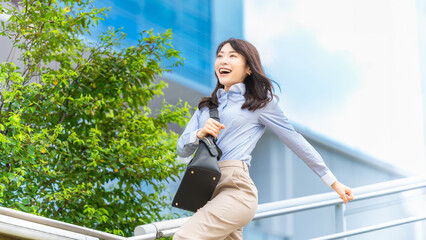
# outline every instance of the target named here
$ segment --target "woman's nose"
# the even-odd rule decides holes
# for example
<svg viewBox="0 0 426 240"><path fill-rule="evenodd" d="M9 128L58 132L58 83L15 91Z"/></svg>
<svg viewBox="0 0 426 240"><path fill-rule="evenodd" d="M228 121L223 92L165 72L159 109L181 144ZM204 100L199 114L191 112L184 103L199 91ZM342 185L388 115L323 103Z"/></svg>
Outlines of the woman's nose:
<svg viewBox="0 0 426 240"><path fill-rule="evenodd" d="M220 58L219 61L221 63L228 63L228 58L225 56L224 56Z"/></svg>

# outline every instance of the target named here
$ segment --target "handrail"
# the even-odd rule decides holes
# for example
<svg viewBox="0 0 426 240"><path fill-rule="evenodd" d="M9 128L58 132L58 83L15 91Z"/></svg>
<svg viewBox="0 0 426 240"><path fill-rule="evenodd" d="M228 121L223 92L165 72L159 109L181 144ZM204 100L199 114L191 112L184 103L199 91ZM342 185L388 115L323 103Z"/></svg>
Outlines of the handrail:
<svg viewBox="0 0 426 240"><path fill-rule="evenodd" d="M11 209L3 207L0 207L0 214L3 215L35 223L41 224L52 227L69 231L75 233L77 233L89 236L103 239L108 240L148 240L155 239L156 234L147 234L143 236L136 236L127 238L112 234L72 224L51 219Z"/></svg>
<svg viewBox="0 0 426 240"><path fill-rule="evenodd" d="M136 227L135 232L136 236L127 238L63 222L19 211L3 207L0 207L0 214L32 222L94 237L101 238L107 240L149 240L161 237L172 236L188 218L177 219L144 225ZM308 210L311 209L334 205L338 206L343 203L334 192L326 193L263 204L259 204L257 213L253 219L257 219ZM357 201L381 196L403 192L426 187L426 177L412 177L360 187L353 189L356 197L353 201ZM338 234L353 234L354 231L362 232L366 229L359 229L341 233ZM416 219L402 219L406 221L412 222ZM422 220L425 218L419 217L416 221ZM378 225L368 228L383 227ZM404 224L406 223L396 222L399 224ZM396 224L394 222L386 224Z"/></svg>
<svg viewBox="0 0 426 240"><path fill-rule="evenodd" d="M426 184L426 176L413 176L415 177L410 177L394 180L363 186L354 188L355 198L353 201L363 200L369 198L380 196L383 194L390 194L422 187L422 186ZM336 193L332 192L327 193L319 194L285 200L262 204L258 206L258 213L263 212L285 208L293 207L308 204L310 204L332 200L342 202L342 200L338 199Z"/></svg>
<svg viewBox="0 0 426 240"><path fill-rule="evenodd" d="M393 221L388 222L375 225L356 229L349 231L344 232L325 236L311 239L312 240L329 240L340 239L346 237L348 237L370 232L384 229L414 222L426 220L426 215L421 215L423 216L418 216L410 217Z"/></svg>
<svg viewBox="0 0 426 240"><path fill-rule="evenodd" d="M258 219L280 215L298 212L312 209L340 204L343 202L341 199L335 199L331 200L327 200L293 207L288 207L281 209L272 210L261 212L256 214L254 219ZM412 190L420 188L426 187L426 182L422 183L414 184L407 186L399 187L392 189L377 191L373 193L359 193L359 191L354 190L356 197L353 201L357 201L372 198L379 196L383 196ZM315 195L311 196L314 197Z"/></svg>
<svg viewBox="0 0 426 240"><path fill-rule="evenodd" d="M335 205L336 207L344 203L333 191L328 193L320 194L269 203L259 205L254 220L286 214L309 210L312 209ZM422 176L417 176L400 179L359 187L353 189L355 197L354 201L358 201L408 191L426 187L426 177ZM180 218L182 219L177 219L137 226L135 230L135 235L142 235L156 233L157 238L162 237L172 236L188 218Z"/></svg>

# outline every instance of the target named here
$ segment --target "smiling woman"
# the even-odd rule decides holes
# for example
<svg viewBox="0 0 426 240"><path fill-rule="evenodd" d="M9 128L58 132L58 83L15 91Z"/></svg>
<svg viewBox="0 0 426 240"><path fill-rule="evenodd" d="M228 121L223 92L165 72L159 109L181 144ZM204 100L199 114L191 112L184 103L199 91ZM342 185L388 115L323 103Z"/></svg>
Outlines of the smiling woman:
<svg viewBox="0 0 426 240"><path fill-rule="evenodd" d="M251 71L249 67L246 63L245 57L234 50L230 44L231 43L226 43L222 48L218 54L215 63L215 73L218 78L220 83L224 86L224 90L228 93L230 86L234 85L234 84L243 82L247 75L251 75Z"/></svg>
<svg viewBox="0 0 426 240"><path fill-rule="evenodd" d="M325 164L318 152L298 133L294 129L275 100L270 79L266 77L261 64L259 55L255 47L247 41L232 38L219 44L216 54L215 69L217 84L211 96L203 98L200 102L196 111L177 142L177 153L182 157L187 157L193 154L202 138L211 135L217 139L216 144L223 151L218 163L222 173L221 177L210 201L193 215L179 230L173 237L178 240L191 239L213 240L220 239L242 239L243 227L250 222L256 212L258 200L258 194L257 189L249 175L249 169L251 165L251 153L267 126L320 177L326 185L330 186L338 193L345 203L353 199L352 190L339 182ZM209 109L217 108L220 122L209 117Z"/></svg>

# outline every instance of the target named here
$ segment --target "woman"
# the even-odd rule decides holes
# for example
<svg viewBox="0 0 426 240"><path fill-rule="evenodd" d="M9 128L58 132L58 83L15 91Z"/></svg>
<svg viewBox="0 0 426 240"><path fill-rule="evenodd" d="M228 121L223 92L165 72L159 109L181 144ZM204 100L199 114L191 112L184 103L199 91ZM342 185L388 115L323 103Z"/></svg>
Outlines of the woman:
<svg viewBox="0 0 426 240"><path fill-rule="evenodd" d="M221 170L222 175L210 201L190 218L173 237L177 240L205 240L242 239L242 228L251 221L257 210L257 190L249 175L248 169L250 166L251 152L267 126L318 175L327 185L332 187L340 196L345 204L353 199L352 190L339 182L327 167L319 154L290 124L275 100L270 79L266 77L261 64L259 55L255 47L247 41L232 38L221 43L217 48L215 66L215 74L218 81L216 87L211 96L203 98L183 133L178 140L177 147L178 156L187 157L192 155L198 146L198 140L210 134L217 138L217 143L223 154L218 163ZM220 123L209 117L209 107L218 107Z"/></svg>

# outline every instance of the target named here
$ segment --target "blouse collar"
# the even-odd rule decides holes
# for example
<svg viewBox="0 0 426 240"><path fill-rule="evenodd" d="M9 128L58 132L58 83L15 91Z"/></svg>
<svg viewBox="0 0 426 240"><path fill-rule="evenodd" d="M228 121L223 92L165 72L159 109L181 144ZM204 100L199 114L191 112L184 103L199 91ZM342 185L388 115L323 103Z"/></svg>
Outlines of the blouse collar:
<svg viewBox="0 0 426 240"><path fill-rule="evenodd" d="M244 95L246 91L246 87L244 83L238 83L231 86L228 92L228 94L235 94L244 96ZM217 95L218 99L219 99L227 95L226 91L222 88L220 88L219 90L218 88Z"/></svg>

